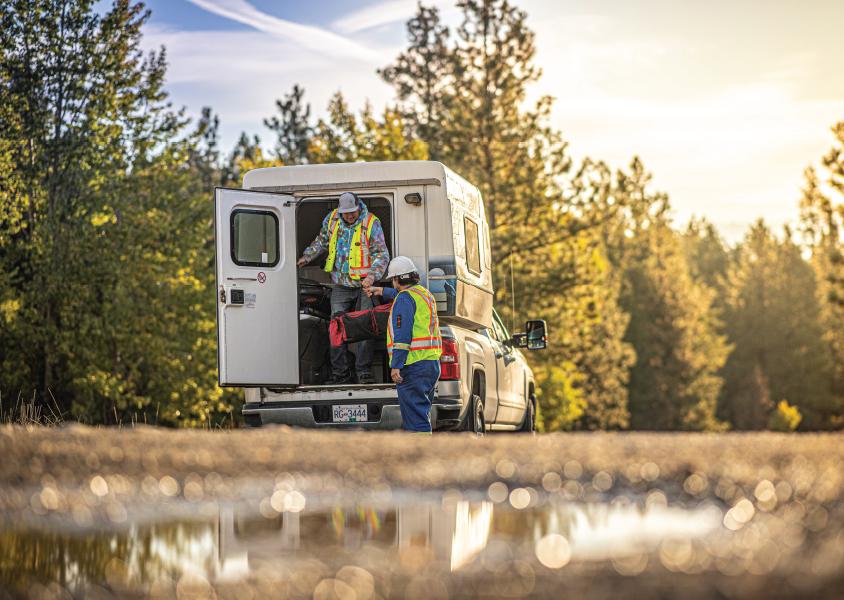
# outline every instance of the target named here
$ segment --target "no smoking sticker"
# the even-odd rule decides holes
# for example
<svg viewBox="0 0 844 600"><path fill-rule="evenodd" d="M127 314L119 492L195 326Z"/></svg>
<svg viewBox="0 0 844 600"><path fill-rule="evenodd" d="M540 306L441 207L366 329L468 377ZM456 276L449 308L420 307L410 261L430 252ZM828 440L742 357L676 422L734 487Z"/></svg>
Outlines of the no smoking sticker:
<svg viewBox="0 0 844 600"><path fill-rule="evenodd" d="M263 272L259 272L257 275L257 280L260 284L264 284L266 280L266 274Z"/></svg>

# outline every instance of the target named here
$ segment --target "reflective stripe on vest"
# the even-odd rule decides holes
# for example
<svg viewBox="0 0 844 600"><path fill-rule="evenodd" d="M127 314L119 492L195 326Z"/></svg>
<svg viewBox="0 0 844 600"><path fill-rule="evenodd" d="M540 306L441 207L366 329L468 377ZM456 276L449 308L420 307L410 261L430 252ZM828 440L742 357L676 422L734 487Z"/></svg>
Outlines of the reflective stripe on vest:
<svg viewBox="0 0 844 600"><path fill-rule="evenodd" d="M393 313L392 308L389 317L387 335L387 349L391 361L394 349L408 350L408 356L404 364L408 365L423 360L438 360L442 353L442 341L439 328L436 307L436 301L430 292L425 288L418 284L399 293L394 300L393 307L400 294L407 293L413 298L416 308L412 330L411 344L393 342Z"/></svg>
<svg viewBox="0 0 844 600"><path fill-rule="evenodd" d="M372 229L377 218L372 213L368 213L366 221L366 234L361 240L362 223L358 222L353 231L349 252L349 274L351 279L363 279L368 275L371 265L371 258L369 248ZM341 218L338 214L338 210L334 208L329 219L330 236L328 252L325 268L325 272L330 272L334 269ZM359 249L356 253L355 248Z"/></svg>

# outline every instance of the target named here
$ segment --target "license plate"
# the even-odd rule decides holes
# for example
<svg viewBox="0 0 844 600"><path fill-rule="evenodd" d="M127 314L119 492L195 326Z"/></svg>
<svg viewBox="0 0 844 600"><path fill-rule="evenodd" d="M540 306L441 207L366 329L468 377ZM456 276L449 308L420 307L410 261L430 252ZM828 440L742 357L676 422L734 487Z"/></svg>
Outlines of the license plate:
<svg viewBox="0 0 844 600"><path fill-rule="evenodd" d="M364 422L368 420L367 404L359 404L357 405L332 405L332 418L333 422Z"/></svg>

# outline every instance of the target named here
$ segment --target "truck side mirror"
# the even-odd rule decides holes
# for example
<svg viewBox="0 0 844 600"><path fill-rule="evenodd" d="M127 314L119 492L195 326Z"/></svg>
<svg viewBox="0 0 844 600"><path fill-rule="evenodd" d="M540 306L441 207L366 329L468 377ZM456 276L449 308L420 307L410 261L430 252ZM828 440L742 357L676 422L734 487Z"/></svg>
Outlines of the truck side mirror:
<svg viewBox="0 0 844 600"><path fill-rule="evenodd" d="M528 320L525 324L525 335L526 341L525 345L528 350L539 350L547 348L547 328L545 320Z"/></svg>
<svg viewBox="0 0 844 600"><path fill-rule="evenodd" d="M505 346L513 347L518 348L527 348L527 338L525 333L514 333L511 338L503 342Z"/></svg>

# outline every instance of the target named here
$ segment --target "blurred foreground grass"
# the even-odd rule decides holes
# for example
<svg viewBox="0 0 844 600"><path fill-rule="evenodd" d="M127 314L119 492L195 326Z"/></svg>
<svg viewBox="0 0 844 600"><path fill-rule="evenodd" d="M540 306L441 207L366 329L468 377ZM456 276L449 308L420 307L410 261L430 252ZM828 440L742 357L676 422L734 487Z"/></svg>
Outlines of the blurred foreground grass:
<svg viewBox="0 0 844 600"><path fill-rule="evenodd" d="M271 588L288 597L352 597L339 573L362 568L374 582L369 597L559 597L572 593L598 598L632 595L639 597L840 597L844 578L844 441L841 434L702 434L584 433L531 436L495 435L480 439L463 434L444 434L422 439L407 434L294 430L283 427L209 432L159 429L141 426L119 430L73 425L55 428L6 426L0 428L0 526L6 535L0 557L0 581L21 583L13 575L34 559L25 552L32 532L76 531L76 540L151 523L190 518L218 519L226 507L238 506L267 521L303 511L333 524L337 510L414 503L445 506L461 501L489 506L512 537L490 544L481 556L458 572L433 557L407 561L365 546L356 551L305 545L295 556L243 574L236 582L177 577L156 587L155 581L124 579L99 582L108 594L185 596L187 590L206 590L197 597L264 597ZM604 535L624 534L613 530L613 520L595 506L628 507L645 515L657 508L688 510L689 520L716 513L718 529L700 540L677 531L652 548L601 560L559 559L573 533L554 520L583 507L590 519L603 521ZM35 582L41 592L49 582Z"/></svg>

